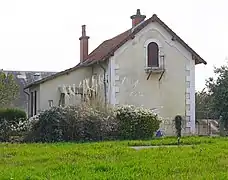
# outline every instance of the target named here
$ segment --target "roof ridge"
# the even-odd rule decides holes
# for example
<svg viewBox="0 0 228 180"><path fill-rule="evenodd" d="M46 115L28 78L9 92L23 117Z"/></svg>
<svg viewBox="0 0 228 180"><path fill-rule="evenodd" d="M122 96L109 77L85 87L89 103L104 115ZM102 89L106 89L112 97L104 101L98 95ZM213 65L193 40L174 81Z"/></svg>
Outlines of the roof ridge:
<svg viewBox="0 0 228 180"><path fill-rule="evenodd" d="M88 58L83 62L87 63L85 62L88 61L91 54L92 55L95 51L96 53L96 50L104 44L109 42L115 39L116 38L117 38L127 32L131 30L132 29L129 29L125 31L109 39L102 41L103 42L99 44L93 51L89 53Z"/></svg>
<svg viewBox="0 0 228 180"><path fill-rule="evenodd" d="M131 30L133 28L129 28L131 29L126 30L123 32L117 35L112 38L111 38L107 40L112 40L125 33Z"/></svg>
<svg viewBox="0 0 228 180"><path fill-rule="evenodd" d="M145 20L138 26L133 29L131 28L110 39L104 41L95 48L88 56L86 60L82 63L77 64L75 67L59 72L45 79L42 79L33 83L33 84L28 85L25 89L31 87L29 86L35 85L56 77L70 72L75 70L80 67L88 66L93 64L96 62L105 60L109 58L115 54L113 53L128 41L128 40L133 39L135 35L139 32L145 27L152 22L156 22L160 24L169 34L175 38L173 39L177 41L191 53L196 64L202 63L206 64L208 63L204 60L187 44L174 32L155 14L154 13L151 17Z"/></svg>

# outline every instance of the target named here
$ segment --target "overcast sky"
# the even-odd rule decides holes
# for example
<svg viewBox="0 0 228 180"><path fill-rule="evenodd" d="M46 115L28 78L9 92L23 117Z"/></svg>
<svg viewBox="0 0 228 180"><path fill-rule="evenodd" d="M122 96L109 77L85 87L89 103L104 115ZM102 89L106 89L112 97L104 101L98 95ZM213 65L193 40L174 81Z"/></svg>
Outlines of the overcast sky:
<svg viewBox="0 0 228 180"><path fill-rule="evenodd" d="M125 0L127 1L119 0L112 1L102 0L84 0L82 1L70 0L0 0L0 69L11 70L57 71L60 71L76 65L79 61L79 38L81 34L81 24L87 24L87 33L90 37L89 44L89 51L91 51L104 40L112 37L122 32L131 27L131 23L130 16L135 14L137 7L149 18L155 13L162 20L199 54L202 57L208 62L208 65L198 65L196 69L196 86L197 90L203 89L205 82L205 78L213 75L213 66L219 66L225 63L228 52L228 48L227 44L228 38L228 13L227 9L228 5L228 0L171 0Z"/></svg>

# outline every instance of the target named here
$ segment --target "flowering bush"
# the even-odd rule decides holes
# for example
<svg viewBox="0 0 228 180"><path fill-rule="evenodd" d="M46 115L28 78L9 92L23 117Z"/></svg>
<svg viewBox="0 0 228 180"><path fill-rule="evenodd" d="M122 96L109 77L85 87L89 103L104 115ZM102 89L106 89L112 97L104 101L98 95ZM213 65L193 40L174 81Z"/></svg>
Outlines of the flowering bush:
<svg viewBox="0 0 228 180"><path fill-rule="evenodd" d="M26 113L22 110L14 108L1 108L0 111L0 141L9 141L11 136L15 133L17 128L18 128L19 124L19 122L21 127L21 123L25 121L26 119Z"/></svg>
<svg viewBox="0 0 228 180"><path fill-rule="evenodd" d="M0 111L0 123L4 121L5 120L9 122L10 124L19 123L19 121L25 121L27 116L26 117L26 113L22 110L14 108L1 108Z"/></svg>
<svg viewBox="0 0 228 180"><path fill-rule="evenodd" d="M38 141L44 142L48 142L61 141L62 132L61 131L61 123L64 122L65 117L65 113L63 108L59 107L54 107L50 109L42 112L41 112L37 118L40 120L36 121L33 121L32 127L30 129L27 135L24 140L26 141L35 142L40 142ZM30 119L37 119L34 117Z"/></svg>
<svg viewBox="0 0 228 180"><path fill-rule="evenodd" d="M158 130L161 121L160 120L157 115L150 110L145 108L132 106L121 106L116 108L116 116L118 120L118 126L119 138L122 139L142 139L151 138L156 130Z"/></svg>
<svg viewBox="0 0 228 180"><path fill-rule="evenodd" d="M38 121L38 116L35 116L35 117L25 120L19 120L13 121L13 124L11 121L3 120L1 121L0 126L0 141L11 141L13 136L22 137L28 132L30 131L34 123Z"/></svg>
<svg viewBox="0 0 228 180"><path fill-rule="evenodd" d="M104 110L99 110L90 106L82 105L74 107L69 107L67 108L69 113L67 119L69 124L69 119L71 119L71 125L70 127L75 129L74 132L74 137L72 137L72 140L83 141L94 141L105 140L113 138L115 135L117 128L116 120L112 111ZM71 131L67 132L70 133Z"/></svg>
<svg viewBox="0 0 228 180"><path fill-rule="evenodd" d="M25 141L36 142L45 142L68 141L95 141L111 139L114 135L115 137L117 128L116 124L115 119L112 112L106 111L102 111L92 108L88 106L81 105L79 106L71 106L63 108L64 107L54 107L41 113L39 116L39 120L35 123L31 129L29 134L26 136Z"/></svg>
<svg viewBox="0 0 228 180"><path fill-rule="evenodd" d="M2 142L9 141L10 135L12 131L11 130L9 122L3 119L2 119L0 123L0 142Z"/></svg>
<svg viewBox="0 0 228 180"><path fill-rule="evenodd" d="M45 142L68 141L94 141L120 139L140 139L151 138L153 134L159 127L160 121L157 115L152 112L151 110L132 106L127 106L119 107L115 109L98 109L90 106L84 105L80 105L78 106L58 107L54 107L48 110L41 112L37 120L26 123L20 130L28 129L29 131L28 135L26 136L25 141L34 142Z"/></svg>
<svg viewBox="0 0 228 180"><path fill-rule="evenodd" d="M34 116L26 120L22 120L24 121L19 120L19 122L11 125L11 127L10 125L12 131L18 133L22 132L26 132L30 131L35 123L39 120L39 116L37 115L35 116Z"/></svg>

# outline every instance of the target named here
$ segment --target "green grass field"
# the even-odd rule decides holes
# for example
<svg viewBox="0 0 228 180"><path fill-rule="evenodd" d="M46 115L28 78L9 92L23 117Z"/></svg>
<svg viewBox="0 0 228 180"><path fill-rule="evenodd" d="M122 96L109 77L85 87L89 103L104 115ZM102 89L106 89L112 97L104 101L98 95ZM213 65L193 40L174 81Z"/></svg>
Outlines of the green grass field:
<svg viewBox="0 0 228 180"><path fill-rule="evenodd" d="M191 144L193 146L146 149L137 151L128 147L132 145L152 145L175 144L176 140L172 138L159 139L147 141L126 141L112 142L90 143L79 144L73 143L39 144L0 144L0 179L5 180L12 179L17 180L54 179L63 180L84 179L88 180L93 179L108 179L113 180L118 179L123 179L127 180L134 179L144 180L161 179L195 179L220 179L228 179L228 139L224 138L214 138L193 137L181 139L183 144Z"/></svg>

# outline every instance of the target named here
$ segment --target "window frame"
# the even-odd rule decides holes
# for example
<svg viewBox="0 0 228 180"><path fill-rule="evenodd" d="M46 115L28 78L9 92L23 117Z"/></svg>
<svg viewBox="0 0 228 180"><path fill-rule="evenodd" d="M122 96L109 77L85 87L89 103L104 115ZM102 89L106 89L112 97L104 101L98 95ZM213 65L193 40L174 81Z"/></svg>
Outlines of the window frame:
<svg viewBox="0 0 228 180"><path fill-rule="evenodd" d="M37 115L37 91L35 89L34 94L34 115Z"/></svg>
<svg viewBox="0 0 228 180"><path fill-rule="evenodd" d="M161 51L162 53L162 46L159 40L155 39L149 39L144 43L145 55L145 69L149 69L153 68L151 69L161 68L162 66L161 58L162 54ZM148 65L148 45L151 43L156 43L158 47L158 66L150 67Z"/></svg>
<svg viewBox="0 0 228 180"><path fill-rule="evenodd" d="M52 108L53 106L53 100L48 100L48 104L49 108Z"/></svg>
<svg viewBox="0 0 228 180"><path fill-rule="evenodd" d="M30 116L33 117L34 113L34 93L32 90L30 93Z"/></svg>

